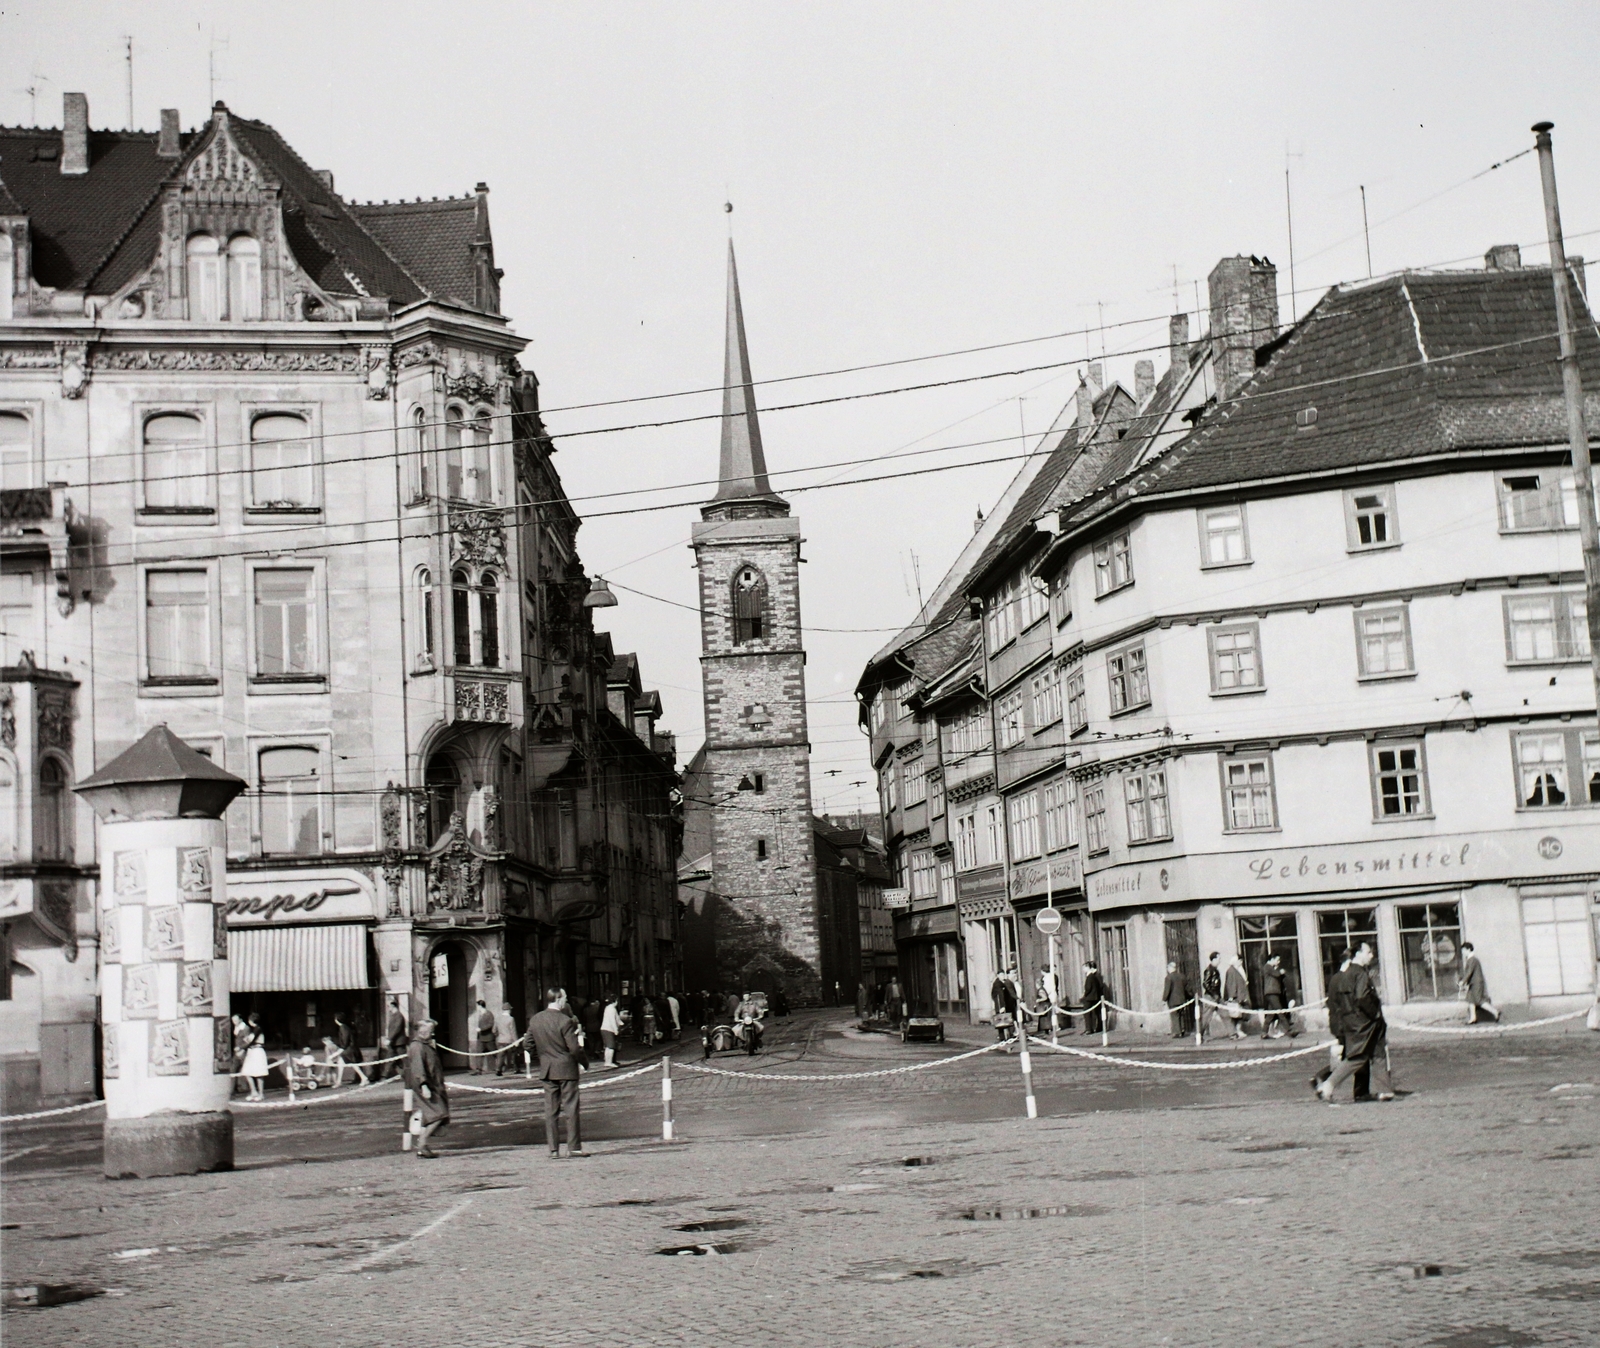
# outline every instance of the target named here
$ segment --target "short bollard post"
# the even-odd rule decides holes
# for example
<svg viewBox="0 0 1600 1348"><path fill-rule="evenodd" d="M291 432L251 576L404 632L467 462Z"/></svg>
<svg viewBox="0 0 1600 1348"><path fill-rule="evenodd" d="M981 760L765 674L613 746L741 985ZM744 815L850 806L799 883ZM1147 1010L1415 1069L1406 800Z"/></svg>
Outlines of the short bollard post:
<svg viewBox="0 0 1600 1348"><path fill-rule="evenodd" d="M1102 1048L1108 1047L1108 1036L1109 1014L1108 1004L1103 997L1100 1003L1100 1017L1102 1021Z"/></svg>
<svg viewBox="0 0 1600 1348"><path fill-rule="evenodd" d="M1020 1061L1025 1093L1026 1118L1036 1119L1038 1115L1036 1100L1033 1089L1031 1067L1031 1058L1025 1038L1021 1040Z"/></svg>
<svg viewBox="0 0 1600 1348"><path fill-rule="evenodd" d="M412 1137L411 1124L414 1108L414 1097L411 1088L405 1087L402 1095L403 1127L401 1147L402 1151L410 1151L412 1146Z"/></svg>
<svg viewBox="0 0 1600 1348"><path fill-rule="evenodd" d="M669 1055L663 1058L662 1093L662 1141L669 1143L674 1142L673 1099L673 1089L671 1069L672 1059Z"/></svg>
<svg viewBox="0 0 1600 1348"><path fill-rule="evenodd" d="M1205 1006L1201 996L1198 992L1193 999L1193 1011L1195 1022L1195 1043L1198 1048L1203 1045L1202 1024L1202 1015L1205 1011Z"/></svg>

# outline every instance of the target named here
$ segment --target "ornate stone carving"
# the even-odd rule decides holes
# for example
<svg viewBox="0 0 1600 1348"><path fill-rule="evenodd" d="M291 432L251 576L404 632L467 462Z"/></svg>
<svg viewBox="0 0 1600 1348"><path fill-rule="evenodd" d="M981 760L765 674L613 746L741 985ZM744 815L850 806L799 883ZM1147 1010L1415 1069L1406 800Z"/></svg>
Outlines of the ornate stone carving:
<svg viewBox="0 0 1600 1348"><path fill-rule="evenodd" d="M201 154L191 163L185 174L187 182L194 183L220 180L254 184L260 182L260 174L253 161L244 155L233 139L227 117L218 117L217 132Z"/></svg>
<svg viewBox="0 0 1600 1348"><path fill-rule="evenodd" d="M499 816L501 805L500 796L497 788L493 784L485 786L482 790L483 822L483 845L490 850L500 850Z"/></svg>
<svg viewBox="0 0 1600 1348"><path fill-rule="evenodd" d="M16 741L16 727L14 693L9 685L0 685L0 743L9 748L14 748Z"/></svg>
<svg viewBox="0 0 1600 1348"><path fill-rule="evenodd" d="M482 903L483 859L477 855L466 838L461 815L454 813L445 834L430 852L428 867L428 911L451 910L456 911L480 908Z"/></svg>
<svg viewBox="0 0 1600 1348"><path fill-rule="evenodd" d="M371 345L362 347L361 360L366 378L368 399L383 400L388 399L393 368L391 360L392 348L386 345Z"/></svg>
<svg viewBox="0 0 1600 1348"><path fill-rule="evenodd" d="M405 349L399 355L396 362L399 369L404 370L427 364L444 364L446 357L441 348L430 342L424 342Z"/></svg>
<svg viewBox="0 0 1600 1348"><path fill-rule="evenodd" d="M60 370L60 384L63 398L74 399L82 396L89 381L90 371L87 343L80 341L62 341L54 343Z"/></svg>
<svg viewBox="0 0 1600 1348"><path fill-rule="evenodd" d="M391 780L380 800L380 820L384 858L382 870L386 891L386 917L397 918L402 916L401 891L405 876L402 848L402 818L401 797Z"/></svg>
<svg viewBox="0 0 1600 1348"><path fill-rule="evenodd" d="M44 370L55 369L59 363L59 356L51 349L18 349L0 350L0 369L35 370Z"/></svg>
<svg viewBox="0 0 1600 1348"><path fill-rule="evenodd" d="M489 509L450 510L449 519L452 535L452 553L454 561L482 566L489 565L506 566L507 548L501 511Z"/></svg>
<svg viewBox="0 0 1600 1348"><path fill-rule="evenodd" d="M103 1025L102 1073L105 1079L118 1079L120 1075L120 1060L118 1038L118 1024L111 1022Z"/></svg>
<svg viewBox="0 0 1600 1348"><path fill-rule="evenodd" d="M460 398L467 401L493 403L497 400L498 384L487 378L482 370L469 368L458 375L445 379L445 391L448 396Z"/></svg>
<svg viewBox="0 0 1600 1348"><path fill-rule="evenodd" d="M455 719L459 721L503 724L510 722L508 687L502 683L457 678L455 682Z"/></svg>
<svg viewBox="0 0 1600 1348"><path fill-rule="evenodd" d="M54 748L69 750L73 744L72 701L70 690L41 685L38 689L38 706L37 711L39 744L41 748Z"/></svg>
<svg viewBox="0 0 1600 1348"><path fill-rule="evenodd" d="M179 372L191 371L210 372L326 373L352 374L363 373L360 354L351 350L273 351L186 349L122 349L94 351L92 365L96 370Z"/></svg>

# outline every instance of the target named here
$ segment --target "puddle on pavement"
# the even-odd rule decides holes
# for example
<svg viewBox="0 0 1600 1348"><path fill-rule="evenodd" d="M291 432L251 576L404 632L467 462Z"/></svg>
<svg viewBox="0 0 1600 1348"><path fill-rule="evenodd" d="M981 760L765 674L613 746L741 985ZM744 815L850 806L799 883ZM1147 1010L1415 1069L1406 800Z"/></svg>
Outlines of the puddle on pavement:
<svg viewBox="0 0 1600 1348"><path fill-rule="evenodd" d="M692 1195L656 1198L625 1198L595 1205L600 1208L619 1207L665 1207L678 1206L699 1201L699 1197Z"/></svg>
<svg viewBox="0 0 1600 1348"><path fill-rule="evenodd" d="M671 1229L684 1232L700 1233L733 1230L749 1225L747 1218L716 1218L689 1222L675 1226Z"/></svg>
<svg viewBox="0 0 1600 1348"><path fill-rule="evenodd" d="M1270 1196L1237 1196L1222 1200L1225 1204L1238 1206L1261 1205L1269 1203L1274 1199Z"/></svg>
<svg viewBox="0 0 1600 1348"><path fill-rule="evenodd" d="M906 1157L901 1161L901 1165L908 1168L912 1168L928 1166L935 1164L935 1158L931 1157L918 1156Z"/></svg>
<svg viewBox="0 0 1600 1348"><path fill-rule="evenodd" d="M253 1284L264 1285L280 1285L290 1283L310 1282L316 1280L314 1275L287 1273L282 1274L270 1274L254 1277L250 1280Z"/></svg>
<svg viewBox="0 0 1600 1348"><path fill-rule="evenodd" d="M1548 1266L1566 1268L1600 1268L1600 1250L1573 1250L1547 1253L1523 1254L1522 1259L1526 1262Z"/></svg>
<svg viewBox="0 0 1600 1348"><path fill-rule="evenodd" d="M717 1256L737 1253L741 1247L736 1242L706 1242L688 1245L661 1247L654 1252L658 1255L671 1256Z"/></svg>
<svg viewBox="0 0 1600 1348"><path fill-rule="evenodd" d="M385 1235L370 1237L352 1237L339 1239L296 1242L296 1247L332 1251L337 1253L362 1254L386 1247L406 1238L399 1235Z"/></svg>
<svg viewBox="0 0 1600 1348"><path fill-rule="evenodd" d="M1053 1218L1078 1218L1106 1215L1110 1209L1096 1205L1054 1205L1049 1206L1007 1207L997 1206L975 1207L958 1211L952 1215L961 1220L980 1222L993 1221L1014 1221Z"/></svg>
<svg viewBox="0 0 1600 1348"><path fill-rule="evenodd" d="M37 1235L34 1239L42 1241L68 1241L109 1234L108 1232L88 1233L77 1232L79 1233L54 1233Z"/></svg>
<svg viewBox="0 0 1600 1348"><path fill-rule="evenodd" d="M1433 1279L1457 1275L1465 1271L1463 1267L1430 1263L1415 1263L1394 1266L1393 1271L1401 1278L1415 1280Z"/></svg>
<svg viewBox="0 0 1600 1348"><path fill-rule="evenodd" d="M1307 1149L1310 1144L1291 1141L1280 1141L1235 1147L1230 1150L1236 1153L1249 1154L1268 1153L1303 1149Z"/></svg>
<svg viewBox="0 0 1600 1348"><path fill-rule="evenodd" d="M125 1295L125 1289L107 1288L81 1283L41 1283L12 1286L4 1289L3 1304L7 1309L44 1308L75 1303L103 1296L120 1297Z"/></svg>
<svg viewBox="0 0 1600 1348"><path fill-rule="evenodd" d="M884 1259L856 1265L838 1277L842 1280L871 1283L893 1283L910 1280L944 1278L958 1276L975 1270L977 1266L955 1259L938 1259L914 1262L900 1259Z"/></svg>
<svg viewBox="0 0 1600 1348"><path fill-rule="evenodd" d="M1081 1173L1064 1177L1070 1182L1094 1182L1124 1180L1139 1178L1135 1172L1124 1170L1101 1170Z"/></svg>
<svg viewBox="0 0 1600 1348"><path fill-rule="evenodd" d="M1544 1342L1538 1336L1502 1325L1487 1325L1461 1329L1429 1340L1426 1348L1534 1348Z"/></svg>

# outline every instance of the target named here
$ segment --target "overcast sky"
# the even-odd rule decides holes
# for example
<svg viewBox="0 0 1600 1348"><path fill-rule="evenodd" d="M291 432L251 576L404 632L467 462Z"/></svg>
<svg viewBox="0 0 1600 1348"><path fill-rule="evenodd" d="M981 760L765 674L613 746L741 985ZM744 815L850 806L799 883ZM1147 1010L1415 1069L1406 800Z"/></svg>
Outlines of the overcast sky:
<svg viewBox="0 0 1600 1348"><path fill-rule="evenodd" d="M95 127L127 124L125 34L134 39L134 124L153 129L164 105L198 126L213 92L239 114L270 122L352 200L463 194L488 181L506 312L529 343L567 489L587 519L579 541L588 570L663 599L695 604L688 534L705 487L660 491L716 472L717 423L579 436L577 431L717 411L714 393L636 406L560 408L707 387L721 380L724 252L731 200L754 374L759 381L1066 333L1028 346L762 388L763 406L1048 365L1034 372L762 416L767 453L779 489L891 468L801 468L946 446L893 468L1015 456L1023 429L1040 432L1070 396L1086 353L1109 352L1109 373L1128 382L1137 349L1164 345L1167 314L1193 306L1219 256L1254 252L1278 263L1283 314L1303 313L1326 285L1367 275L1359 186L1367 189L1373 269L1476 264L1489 244L1517 240L1536 261L1545 251L1535 158L1469 178L1531 144L1530 123L1552 119L1570 251L1599 255L1600 21L1592 4L1417 5L717 4L90 3L0 3L0 122L27 123L59 125L63 90L86 91ZM865 659L917 610L916 572L930 592L1017 466L1003 461L905 480L792 494L807 542L803 595L818 807L872 802L848 784L871 777L850 694ZM619 589L620 606L599 615L621 650L636 649L687 759L701 739L697 620L691 612ZM1285 165L1292 170L1297 297L1289 294ZM604 517L598 511L682 501L671 510ZM629 487L651 494L586 500Z"/></svg>

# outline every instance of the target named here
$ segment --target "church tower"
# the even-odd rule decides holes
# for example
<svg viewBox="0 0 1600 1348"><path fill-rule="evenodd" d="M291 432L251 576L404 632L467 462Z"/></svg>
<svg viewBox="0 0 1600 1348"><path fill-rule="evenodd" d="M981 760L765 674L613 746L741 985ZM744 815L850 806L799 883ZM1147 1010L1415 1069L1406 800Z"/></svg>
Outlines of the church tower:
<svg viewBox="0 0 1600 1348"><path fill-rule="evenodd" d="M691 531L699 577L705 726L705 791L712 820L712 888L718 900L715 937L720 986L771 990L781 985L795 1003L814 1004L823 998L822 940L810 790L809 752L798 570L801 540L798 522L769 484L753 390L733 247L729 240L725 377L718 489Z"/></svg>

